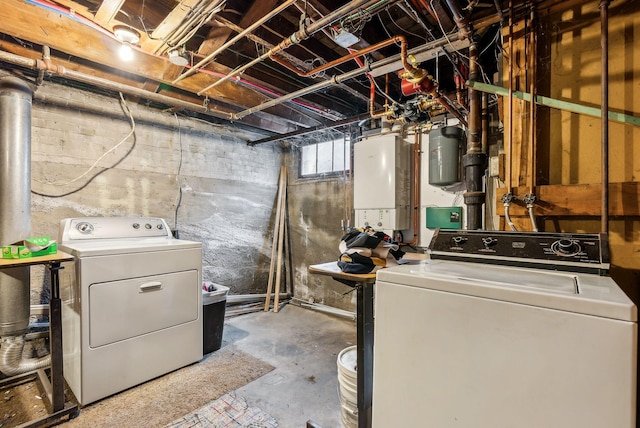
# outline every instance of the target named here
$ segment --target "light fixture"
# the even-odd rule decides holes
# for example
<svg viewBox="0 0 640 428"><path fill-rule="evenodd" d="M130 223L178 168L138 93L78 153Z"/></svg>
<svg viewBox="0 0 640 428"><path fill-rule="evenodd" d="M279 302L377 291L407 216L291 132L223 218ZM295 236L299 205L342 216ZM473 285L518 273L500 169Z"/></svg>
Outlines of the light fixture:
<svg viewBox="0 0 640 428"><path fill-rule="evenodd" d="M170 62L174 64L182 67L187 66L190 62L189 54L187 53L185 47L181 48L174 48L168 51L168 55Z"/></svg>
<svg viewBox="0 0 640 428"><path fill-rule="evenodd" d="M354 34L348 31L343 28L336 29L332 28L331 30L333 39L335 43L344 48L348 48L358 42L359 38Z"/></svg>
<svg viewBox="0 0 640 428"><path fill-rule="evenodd" d="M122 61L129 61L133 59L134 55L131 46L137 44L140 39L140 34L134 29L130 27L122 25L118 25L113 28L115 37L123 43L119 50L119 55Z"/></svg>

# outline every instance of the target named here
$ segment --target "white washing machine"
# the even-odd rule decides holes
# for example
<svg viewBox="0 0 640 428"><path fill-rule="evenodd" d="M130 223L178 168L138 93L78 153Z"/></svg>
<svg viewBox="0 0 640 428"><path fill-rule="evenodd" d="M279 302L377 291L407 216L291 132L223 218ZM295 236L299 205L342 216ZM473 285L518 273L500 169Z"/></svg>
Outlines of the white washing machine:
<svg viewBox="0 0 640 428"><path fill-rule="evenodd" d="M375 287L374 363L372 420L374 428L400 427L477 428L630 428L636 425L637 308L611 278L596 273L609 267L599 250L607 246L600 235L527 234L469 231L439 231L432 242L432 259L419 265L406 265L378 271Z"/></svg>
<svg viewBox="0 0 640 428"><path fill-rule="evenodd" d="M202 331L201 276L202 253L201 243L174 239L164 219L143 217L88 217L61 220L59 234L59 249L77 258L72 266L66 266L61 275L64 377L80 404L85 405L197 361L203 357Z"/></svg>

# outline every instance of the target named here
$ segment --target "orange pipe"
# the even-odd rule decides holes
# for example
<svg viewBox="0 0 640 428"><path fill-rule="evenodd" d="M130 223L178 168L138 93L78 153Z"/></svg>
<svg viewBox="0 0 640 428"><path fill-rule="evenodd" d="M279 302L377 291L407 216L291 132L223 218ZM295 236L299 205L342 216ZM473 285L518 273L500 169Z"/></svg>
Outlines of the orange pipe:
<svg viewBox="0 0 640 428"><path fill-rule="evenodd" d="M351 52L347 55L317 67L306 72L300 70L292 64L283 58L276 56L274 52L269 55L271 59L302 77L308 77L323 71L334 67L347 61L358 57L392 44L400 43L401 51L401 60L404 68L409 74L411 79L424 75L424 71L420 70L409 63L407 57L407 42L405 36L399 35L359 50Z"/></svg>

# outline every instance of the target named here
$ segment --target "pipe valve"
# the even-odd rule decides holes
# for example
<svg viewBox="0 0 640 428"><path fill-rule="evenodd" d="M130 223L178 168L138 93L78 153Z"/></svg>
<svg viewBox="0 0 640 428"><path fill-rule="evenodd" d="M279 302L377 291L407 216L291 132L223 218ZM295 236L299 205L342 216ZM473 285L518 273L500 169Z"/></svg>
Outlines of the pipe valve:
<svg viewBox="0 0 640 428"><path fill-rule="evenodd" d="M501 196L501 200L505 206L506 206L510 205L515 198L513 194L511 192L507 192Z"/></svg>
<svg viewBox="0 0 640 428"><path fill-rule="evenodd" d="M523 201L526 205L528 209L529 208L533 206L536 201L536 197L535 194L531 193L529 193L523 196Z"/></svg>

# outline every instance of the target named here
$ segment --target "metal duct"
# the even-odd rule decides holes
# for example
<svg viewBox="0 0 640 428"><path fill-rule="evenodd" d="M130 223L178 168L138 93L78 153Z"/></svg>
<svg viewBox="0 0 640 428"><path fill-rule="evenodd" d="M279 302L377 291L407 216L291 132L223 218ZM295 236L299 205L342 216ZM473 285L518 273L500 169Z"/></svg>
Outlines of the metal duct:
<svg viewBox="0 0 640 428"><path fill-rule="evenodd" d="M25 337L21 335L18 336L8 337L2 337L0 357L0 371L6 375L12 376L48 367L51 363L51 353L41 358L24 358L23 354L25 342Z"/></svg>
<svg viewBox="0 0 640 428"><path fill-rule="evenodd" d="M5 245L24 239L31 234L31 146L31 117L32 91L26 83L16 77L6 77L0 81L0 244ZM21 334L28 328L30 311L30 272L28 267L22 268L10 268L0 270L0 336Z"/></svg>

